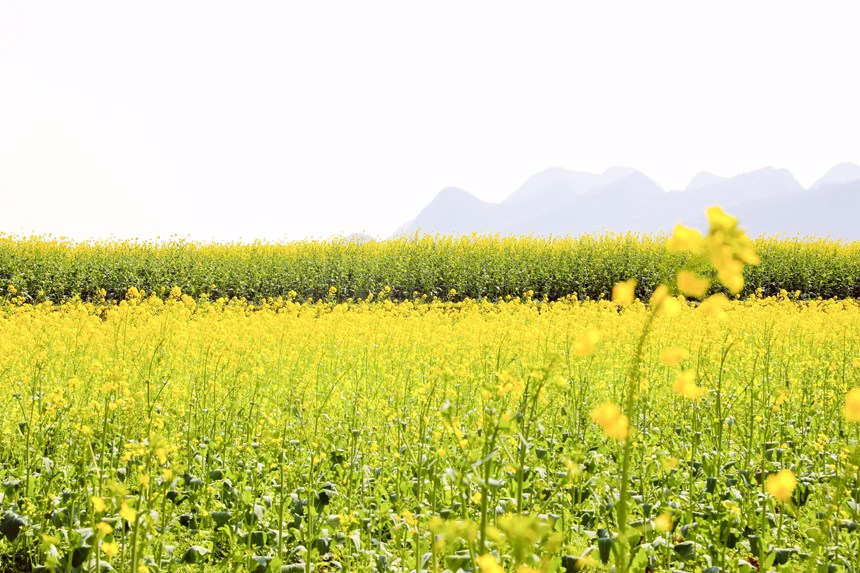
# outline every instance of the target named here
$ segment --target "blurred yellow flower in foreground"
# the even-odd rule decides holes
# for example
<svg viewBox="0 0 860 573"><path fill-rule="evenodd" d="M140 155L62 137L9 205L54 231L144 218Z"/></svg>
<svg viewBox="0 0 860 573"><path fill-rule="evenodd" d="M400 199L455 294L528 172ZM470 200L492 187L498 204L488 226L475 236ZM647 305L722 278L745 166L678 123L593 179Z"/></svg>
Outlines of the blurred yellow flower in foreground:
<svg viewBox="0 0 860 573"><path fill-rule="evenodd" d="M790 470L784 469L776 473L768 476L766 482L765 487L767 492L780 501L787 502L791 497L792 493L795 488L797 483L795 475Z"/></svg>
<svg viewBox="0 0 860 573"><path fill-rule="evenodd" d="M844 415L847 420L854 422L860 422L860 388L855 387L848 391L845 398Z"/></svg>
<svg viewBox="0 0 860 573"><path fill-rule="evenodd" d="M594 352L596 346L600 339L600 334L596 331L589 329L581 338L574 342L573 347L573 352L579 356L586 356Z"/></svg>
<svg viewBox="0 0 860 573"><path fill-rule="evenodd" d="M101 513L105 511L107 507L105 502L103 498L95 496L94 495L91 499L94 511L97 513Z"/></svg>
<svg viewBox="0 0 860 573"><path fill-rule="evenodd" d="M103 521L102 521L95 525L97 530L101 533L105 535L109 534L113 531L113 527L109 524Z"/></svg>
<svg viewBox="0 0 860 573"><path fill-rule="evenodd" d="M734 217L725 213L721 207L717 206L713 206L708 208L706 212L709 223L712 230L730 230L737 226L738 222L737 218Z"/></svg>
<svg viewBox="0 0 860 573"><path fill-rule="evenodd" d="M731 303L725 295L721 293L717 293L705 299L698 307L698 310L707 316L721 317L725 311L731 307Z"/></svg>
<svg viewBox="0 0 860 573"><path fill-rule="evenodd" d="M632 303L635 299L635 288L637 283L636 279L629 279L629 280L616 283L612 289L612 301L622 306L626 306Z"/></svg>
<svg viewBox="0 0 860 573"><path fill-rule="evenodd" d="M665 532L671 530L673 524L670 514L663 513L654 519L654 526L658 531Z"/></svg>
<svg viewBox="0 0 860 573"><path fill-rule="evenodd" d="M137 515L136 510L127 504L128 503L123 502L120 509L119 513L120 517L128 522L134 523L136 519Z"/></svg>
<svg viewBox="0 0 860 573"><path fill-rule="evenodd" d="M660 360L664 365L671 366L677 365L688 359L689 353L686 349L673 347L665 350L661 353Z"/></svg>
<svg viewBox="0 0 860 573"><path fill-rule="evenodd" d="M660 284L653 293L649 302L651 306L658 315L671 316L675 316L680 313L680 304L676 298L670 295L668 286L664 284Z"/></svg>
<svg viewBox="0 0 860 573"><path fill-rule="evenodd" d="M694 273L689 271L680 271L677 276L677 282L678 290L685 296L693 298L701 298L705 296L710 286L710 281L700 277Z"/></svg>
<svg viewBox="0 0 860 573"><path fill-rule="evenodd" d="M707 389L699 386L695 382L696 377L694 370L684 370L677 377L673 385L673 390L684 397L690 400L697 400L707 393Z"/></svg>
<svg viewBox="0 0 860 573"><path fill-rule="evenodd" d="M628 417L621 412L621 408L617 405L611 402L607 402L591 411L591 419L600 425L608 436L617 440L623 440L628 436L629 426L629 422Z"/></svg>
<svg viewBox="0 0 860 573"><path fill-rule="evenodd" d="M667 250L671 252L689 252L697 254L702 250L703 235L696 229L679 224L674 227L673 232L667 243Z"/></svg>
<svg viewBox="0 0 860 573"><path fill-rule="evenodd" d="M489 554L485 554L476 559L478 565L482 573L506 573L493 555Z"/></svg>

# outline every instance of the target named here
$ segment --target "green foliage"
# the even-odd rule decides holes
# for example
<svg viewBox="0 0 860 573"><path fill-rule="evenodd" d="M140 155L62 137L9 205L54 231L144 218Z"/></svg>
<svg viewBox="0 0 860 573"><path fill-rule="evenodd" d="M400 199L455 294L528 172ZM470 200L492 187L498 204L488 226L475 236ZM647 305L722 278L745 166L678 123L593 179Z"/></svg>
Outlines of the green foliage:
<svg viewBox="0 0 860 573"><path fill-rule="evenodd" d="M22 302L60 302L78 297L86 301L123 300L131 287L166 298L174 286L191 297L240 298L254 302L280 297L302 300L341 300L383 296L398 301L424 296L442 300L484 297L492 301L526 295L539 299L555 300L575 293L581 298L609 298L612 286L621 279L636 278L638 297L645 298L687 262L685 253L667 253L662 236L610 235L572 238L414 237L363 244L340 240L278 244L203 244L179 241L156 244L128 242L74 244L58 239L0 237L0 283L6 296L21 297ZM782 289L801 298L860 298L860 244L823 240L761 239L754 245L763 262L745 270L746 284L742 294L778 295Z"/></svg>

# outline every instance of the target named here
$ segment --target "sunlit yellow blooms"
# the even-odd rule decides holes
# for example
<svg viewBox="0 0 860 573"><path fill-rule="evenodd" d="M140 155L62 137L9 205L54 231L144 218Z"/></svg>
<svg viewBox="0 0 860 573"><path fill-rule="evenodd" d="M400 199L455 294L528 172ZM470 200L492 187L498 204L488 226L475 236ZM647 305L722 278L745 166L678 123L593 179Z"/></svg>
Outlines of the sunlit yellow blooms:
<svg viewBox="0 0 860 573"><path fill-rule="evenodd" d="M743 265L740 261L734 259L730 259L721 263L717 270L717 276L720 281L732 294L736 294L740 293L744 286Z"/></svg>
<svg viewBox="0 0 860 573"><path fill-rule="evenodd" d="M437 566L448 567L447 556L464 548L496 556L507 572L522 564L548 571L558 554L581 554L588 540L575 532L606 526L593 521L586 527L576 507L597 509L597 498L580 499L585 489L618 500L625 448L629 448L630 497L649 484L650 513L631 503L628 522L646 520L641 532L648 544L688 524L689 512L714 511L740 529L776 500L739 485L744 499L731 504L701 494L702 469L688 492L690 464L706 452L721 452L714 468L739 459L725 474L742 483L738 469L793 467L852 479L857 463L853 452L860 407L851 406L860 371L850 363L860 357L860 301L805 298L789 293L731 300L721 293L700 302L682 298L674 267L645 270L641 277L670 276L661 304L677 302L680 315L668 319L645 301L626 306L584 294L556 300L522 296L496 302L445 297L449 284L428 299L393 300L398 286L384 302L366 303L363 291L349 304L327 299L325 281L317 298L252 303L214 295L190 308L161 290L162 304L151 302L150 287L139 303L6 304L0 311L0 399L10 413L0 421L7 506L25 519L37 551L41 535L59 533L58 555L67 555L79 541L70 526L59 526L51 514L66 507L93 531L92 550L117 541L125 553L99 557L131 572L136 535L138 560L155 558L158 547L175 544L174 561L192 544L214 549L220 534L212 515L230 510L229 530L278 528L278 503L295 491L304 500L330 480L339 490L323 510L305 505L317 531L351 535L363 520L385 517L369 507L373 501L396 518L388 551L412 555L415 530L430 551L440 540L430 532L433 512L404 513L424 506L436 492L437 510L465 501L446 520ZM783 533L767 532L769 545L809 548L792 523L814 523L816 511L828 512L826 497L846 499L838 480L815 488L809 504L785 511ZM563 514L554 527L544 522L521 560L496 509L528 516ZM706 252L680 255L700 277L716 277ZM245 542L223 554L234 570L246 565ZM654 553L657 571L672 569L672 548ZM741 248L725 233L726 256L746 264ZM362 563L349 542L336 548L344 563ZM264 521L255 525L241 522L257 504L264 508ZM558 551L548 549L545 540L555 532L564 536ZM479 543L483 506L489 511L484 546ZM196 515L197 531L180 524L184 513ZM844 416L817 416L820 410L844 407ZM27 453L30 459L30 497L24 496ZM519 479L526 480L521 504L514 503ZM640 368L632 368L645 325ZM203 568L224 568L210 554ZM700 542L719 543L707 527ZM14 545L2 540L0 563ZM682 500L682 510L670 513L668 502ZM384 281L369 288L381 300ZM254 553L277 554L271 544ZM83 467L87 480L73 480ZM801 430L787 422L804 420Z"/></svg>
<svg viewBox="0 0 860 573"><path fill-rule="evenodd" d="M677 276L677 282L678 290L685 296L693 298L701 298L705 296L710 286L710 281L704 278L699 277L693 272L684 270L679 272Z"/></svg>
<svg viewBox="0 0 860 573"><path fill-rule="evenodd" d="M637 284L636 279L630 279L628 280L619 282L614 285L612 289L612 301L622 306L630 305L635 299L635 288Z"/></svg>
<svg viewBox="0 0 860 573"><path fill-rule="evenodd" d="M119 512L120 517L125 520L132 523L136 521L137 513L135 509L131 507L128 503L124 502L121 505Z"/></svg>
<svg viewBox="0 0 860 573"><path fill-rule="evenodd" d="M654 519L654 528L659 531L664 532L670 531L672 529L673 523L671 516L667 513L663 513L658 516Z"/></svg>
<svg viewBox="0 0 860 573"><path fill-rule="evenodd" d="M95 512L100 513L106 511L107 507L105 502L103 498L96 496L90 497Z"/></svg>
<svg viewBox="0 0 860 573"><path fill-rule="evenodd" d="M855 387L848 391L845 398L844 411L844 415L847 420L853 422L860 422L860 388Z"/></svg>
<svg viewBox="0 0 860 573"><path fill-rule="evenodd" d="M666 299L670 296L668 287L664 284L660 284L655 290L652 294L649 302L651 306L655 308L659 308Z"/></svg>
<svg viewBox="0 0 860 573"><path fill-rule="evenodd" d="M608 436L617 440L622 440L628 437L629 429L629 421L627 416L623 414L620 407L615 403L607 402L591 411L591 419L601 426L604 431Z"/></svg>
<svg viewBox="0 0 860 573"><path fill-rule="evenodd" d="M768 476L766 480L765 487L767 492L779 501L786 502L790 500L797 483L794 473L786 469L782 469L776 473Z"/></svg>
<svg viewBox="0 0 860 573"><path fill-rule="evenodd" d="M119 546L117 542L104 542L101 544L101 548L105 555L107 555L109 558L115 556L119 550Z"/></svg>
<svg viewBox="0 0 860 573"><path fill-rule="evenodd" d="M573 352L579 356L586 356L594 352L600 339L600 335L597 331L589 330L581 337L573 343Z"/></svg>
<svg viewBox="0 0 860 573"><path fill-rule="evenodd" d="M733 294L737 294L742 291L744 284L743 270L745 264L754 265L760 262L759 257L755 254L752 242L745 233L737 227L737 219L727 214L720 207L710 207L707 212L711 228L707 239L708 255L711 265L717 272L717 279Z"/></svg>
<svg viewBox="0 0 860 573"><path fill-rule="evenodd" d="M703 235L696 229L679 224L674 227L671 237L667 242L667 249L671 252L689 252L697 255L702 249Z"/></svg>
<svg viewBox="0 0 860 573"><path fill-rule="evenodd" d="M721 293L715 293L700 303L698 307L698 311L706 315L716 317L722 316L725 311L731 308L731 303L725 295Z"/></svg>
<svg viewBox="0 0 860 573"><path fill-rule="evenodd" d="M109 524L103 521L97 523L95 527L101 534L105 535L109 534L113 531L113 527Z"/></svg>
<svg viewBox="0 0 860 573"><path fill-rule="evenodd" d="M505 573L504 569L492 554L485 554L477 558L476 561L482 573Z"/></svg>
<svg viewBox="0 0 860 573"><path fill-rule="evenodd" d="M664 365L671 366L677 365L688 359L689 353L686 349L673 347L665 350L661 353L660 360Z"/></svg>
<svg viewBox="0 0 860 573"><path fill-rule="evenodd" d="M680 311L680 304L677 299L671 296L668 288L665 284L661 284L655 290L650 299L650 304L657 314L667 316L676 316Z"/></svg>
<svg viewBox="0 0 860 573"><path fill-rule="evenodd" d="M712 230L719 230L723 231L730 230L736 227L738 223L738 219L725 213L721 207L717 206L713 206L706 209L706 212L709 223Z"/></svg>
<svg viewBox="0 0 860 573"><path fill-rule="evenodd" d="M658 314L662 316L668 316L666 317L677 316L681 311L681 304L677 298L671 296L664 299L658 310Z"/></svg>
<svg viewBox="0 0 860 573"><path fill-rule="evenodd" d="M684 397L690 400L697 400L707 393L707 389L696 385L696 376L694 370L684 370L678 375L673 384L673 390Z"/></svg>

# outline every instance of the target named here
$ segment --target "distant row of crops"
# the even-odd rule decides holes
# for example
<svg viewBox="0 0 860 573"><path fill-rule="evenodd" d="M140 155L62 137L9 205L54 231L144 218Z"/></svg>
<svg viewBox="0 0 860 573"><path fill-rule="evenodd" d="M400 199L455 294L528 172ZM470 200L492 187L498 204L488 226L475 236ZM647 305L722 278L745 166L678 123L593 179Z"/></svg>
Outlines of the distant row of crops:
<svg viewBox="0 0 860 573"><path fill-rule="evenodd" d="M666 252L664 238L629 234L572 238L420 237L364 243L336 240L325 242L308 241L285 244L202 244L178 241L157 244L136 242L72 243L57 239L0 237L0 284L5 294L23 302L64 301L78 296L85 300L123 300L130 288L163 296L176 286L189 296L235 297L257 302L269 297L342 300L384 296L397 300L426 296L442 299L485 298L492 301L529 293L536 298L554 300L575 293L581 298L608 298L614 283L634 276L638 280L637 295L646 299L658 284L685 264L687 254ZM825 240L761 239L754 244L762 264L746 268L744 294L777 295L782 289L805 298L860 298L860 244Z"/></svg>

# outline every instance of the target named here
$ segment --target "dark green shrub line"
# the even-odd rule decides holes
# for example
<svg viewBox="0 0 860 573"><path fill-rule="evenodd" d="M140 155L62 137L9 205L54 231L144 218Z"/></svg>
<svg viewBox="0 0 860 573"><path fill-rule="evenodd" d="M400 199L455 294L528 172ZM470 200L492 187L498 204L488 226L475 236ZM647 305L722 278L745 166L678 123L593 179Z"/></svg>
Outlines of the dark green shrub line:
<svg viewBox="0 0 860 573"><path fill-rule="evenodd" d="M665 251L663 237L615 235L572 238L418 237L361 244L341 241L276 244L201 244L181 242L158 244L127 242L74 244L58 240L39 238L20 239L0 237L0 284L6 297L21 297L28 302L49 301L60 302L78 296L84 300L121 300L131 287L165 296L174 286L191 296L236 297L256 302L268 297L294 297L299 300L365 298L391 289L384 295L398 301L424 295L443 299L482 298L497 300L530 292L536 298L553 300L575 293L581 298L609 297L613 283L630 278L638 279L637 296L647 297L657 285L683 265L684 255ZM824 240L762 239L755 241L762 265L746 269L745 297L760 289L765 296L787 291L803 298L860 298L860 243L844 243Z"/></svg>

